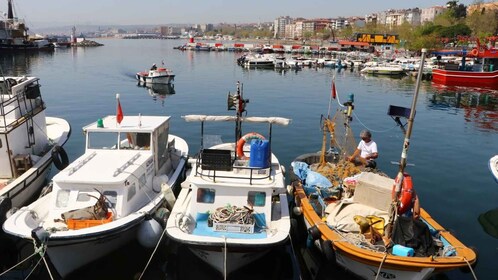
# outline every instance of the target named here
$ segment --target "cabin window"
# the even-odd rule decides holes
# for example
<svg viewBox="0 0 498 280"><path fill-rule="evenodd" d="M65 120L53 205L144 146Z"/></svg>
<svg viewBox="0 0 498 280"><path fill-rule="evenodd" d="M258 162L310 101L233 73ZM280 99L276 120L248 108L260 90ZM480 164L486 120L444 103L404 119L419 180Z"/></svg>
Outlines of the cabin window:
<svg viewBox="0 0 498 280"><path fill-rule="evenodd" d="M92 132L88 134L88 139L87 148L90 149L116 149L118 141L118 133L108 132L103 133L101 132Z"/></svg>
<svg viewBox="0 0 498 280"><path fill-rule="evenodd" d="M56 206L59 207L67 207L69 199L70 191L68 190L59 190L57 193L56 202Z"/></svg>
<svg viewBox="0 0 498 280"><path fill-rule="evenodd" d="M203 188L199 188L197 191L197 202L200 203L210 203L210 204L214 203L215 199L215 190L213 189Z"/></svg>
<svg viewBox="0 0 498 280"><path fill-rule="evenodd" d="M135 183L134 183L130 185L128 189L127 196L127 201L129 201L133 198L136 193L136 188Z"/></svg>
<svg viewBox="0 0 498 280"><path fill-rule="evenodd" d="M109 208L114 208L116 207L117 199L117 192L115 191L104 191L103 194L106 198L106 202Z"/></svg>
<svg viewBox="0 0 498 280"><path fill-rule="evenodd" d="M2 148L3 144L2 145L2 140L0 138L0 148Z"/></svg>
<svg viewBox="0 0 498 280"><path fill-rule="evenodd" d="M77 197L77 201L80 202L85 202L90 201L90 200L94 195L91 194L86 192L79 192Z"/></svg>
<svg viewBox="0 0 498 280"><path fill-rule="evenodd" d="M265 206L266 194L267 193L263 192L249 191L248 196L248 204L254 206L258 206L260 207Z"/></svg>
<svg viewBox="0 0 498 280"><path fill-rule="evenodd" d="M126 133L122 133L120 136L120 149L125 149L146 150L150 150L151 133L142 133L128 132Z"/></svg>
<svg viewBox="0 0 498 280"><path fill-rule="evenodd" d="M146 178L144 173L139 179L139 189L140 189L146 186Z"/></svg>
<svg viewBox="0 0 498 280"><path fill-rule="evenodd" d="M158 160L158 168L161 168L167 161L169 157L168 150L167 152L168 134L168 130L160 128L157 141L157 155L159 155Z"/></svg>

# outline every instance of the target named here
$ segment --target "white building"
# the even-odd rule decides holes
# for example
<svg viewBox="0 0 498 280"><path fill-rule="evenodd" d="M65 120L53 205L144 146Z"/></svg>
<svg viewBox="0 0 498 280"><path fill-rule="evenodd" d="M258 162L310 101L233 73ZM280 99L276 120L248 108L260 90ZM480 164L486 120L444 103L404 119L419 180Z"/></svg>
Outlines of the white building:
<svg viewBox="0 0 498 280"><path fill-rule="evenodd" d="M283 17L282 15L282 17L278 17L274 22L274 38L284 38L285 36L285 26L292 23L292 19L288 16Z"/></svg>
<svg viewBox="0 0 498 280"><path fill-rule="evenodd" d="M445 7L441 6L433 6L433 7L421 9L421 24L423 24L427 22L433 22L436 16L437 16L443 13L446 9Z"/></svg>

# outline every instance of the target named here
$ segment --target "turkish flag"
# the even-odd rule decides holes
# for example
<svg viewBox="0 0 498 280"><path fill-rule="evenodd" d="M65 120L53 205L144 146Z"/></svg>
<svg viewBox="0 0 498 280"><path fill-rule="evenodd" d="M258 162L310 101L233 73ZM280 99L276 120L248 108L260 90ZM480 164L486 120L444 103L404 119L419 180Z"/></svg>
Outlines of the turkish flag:
<svg viewBox="0 0 498 280"><path fill-rule="evenodd" d="M120 103L119 99L117 100L118 104L117 102L117 108L116 119L118 124L120 124L123 119L123 113Z"/></svg>

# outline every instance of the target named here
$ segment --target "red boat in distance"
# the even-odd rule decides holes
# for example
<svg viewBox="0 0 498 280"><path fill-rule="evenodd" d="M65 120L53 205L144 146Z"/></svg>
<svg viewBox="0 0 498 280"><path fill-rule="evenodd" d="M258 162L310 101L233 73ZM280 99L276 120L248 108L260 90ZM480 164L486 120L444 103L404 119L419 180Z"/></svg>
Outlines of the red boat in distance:
<svg viewBox="0 0 498 280"><path fill-rule="evenodd" d="M464 86L484 88L498 89L498 49L494 48L488 48L485 46L480 45L479 41L477 41L477 47L468 52L466 50L456 51L452 51L450 54L462 55L461 63L449 63L445 64L440 68L436 68L432 69L432 79L433 83L455 86ZM468 64L466 61L466 57L474 58L473 64ZM448 52L440 52L437 54L448 54Z"/></svg>

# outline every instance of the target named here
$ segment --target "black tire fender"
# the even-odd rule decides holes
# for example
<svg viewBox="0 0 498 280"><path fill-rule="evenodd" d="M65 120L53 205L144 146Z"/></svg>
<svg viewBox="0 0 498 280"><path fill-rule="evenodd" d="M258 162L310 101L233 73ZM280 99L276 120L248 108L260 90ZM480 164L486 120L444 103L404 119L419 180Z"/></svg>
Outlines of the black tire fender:
<svg viewBox="0 0 498 280"><path fill-rule="evenodd" d="M62 170L69 165L69 161L68 156L66 152L61 146L57 145L53 147L52 152L52 160L54 164L58 170Z"/></svg>

